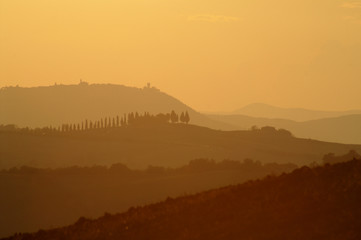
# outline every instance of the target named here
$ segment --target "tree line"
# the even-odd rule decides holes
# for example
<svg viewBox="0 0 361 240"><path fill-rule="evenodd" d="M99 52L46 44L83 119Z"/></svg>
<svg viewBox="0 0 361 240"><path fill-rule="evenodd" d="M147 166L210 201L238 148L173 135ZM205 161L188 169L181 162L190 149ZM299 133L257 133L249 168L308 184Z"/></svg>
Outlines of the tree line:
<svg viewBox="0 0 361 240"><path fill-rule="evenodd" d="M89 120L87 119L79 123L64 123L57 127L50 126L41 128L32 129L28 127L24 128L19 128L13 124L4 125L0 125L0 131L11 132L25 132L44 133L42 134L53 132L63 132L84 131L94 129L101 129L116 128L134 125L150 124L179 123L188 124L190 121L190 117L187 111L183 112L179 115L173 110L169 113L160 113L156 115L153 115L148 112L141 114L137 112L133 112L120 116L118 115L114 117L105 117L95 121Z"/></svg>
<svg viewBox="0 0 361 240"><path fill-rule="evenodd" d="M86 120L80 123L76 124L63 124L57 129L62 132L73 131L80 131L92 129L97 129L114 128L132 125L152 123L179 123L189 124L190 118L188 112L182 112L179 116L174 110L170 113L164 114L165 113L160 113L156 115L152 115L146 112L142 115L137 112L133 112L126 114L122 116L117 115L116 117L106 117L96 121Z"/></svg>

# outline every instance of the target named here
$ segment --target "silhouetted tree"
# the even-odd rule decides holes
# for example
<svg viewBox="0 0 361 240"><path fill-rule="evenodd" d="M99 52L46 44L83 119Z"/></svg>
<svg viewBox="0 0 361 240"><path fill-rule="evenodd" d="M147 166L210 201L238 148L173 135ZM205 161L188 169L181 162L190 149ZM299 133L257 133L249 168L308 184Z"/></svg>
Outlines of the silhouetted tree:
<svg viewBox="0 0 361 240"><path fill-rule="evenodd" d="M124 125L124 120L122 116L120 119L120 126L124 126L125 124Z"/></svg>
<svg viewBox="0 0 361 240"><path fill-rule="evenodd" d="M180 122L185 123L185 115L183 111L180 116Z"/></svg>
<svg viewBox="0 0 361 240"><path fill-rule="evenodd" d="M170 116L170 118L172 123L177 123L178 121L178 116L174 111L173 109Z"/></svg>
<svg viewBox="0 0 361 240"><path fill-rule="evenodd" d="M256 131L260 130L258 126L254 125L253 125L250 130L252 131Z"/></svg>
<svg viewBox="0 0 361 240"><path fill-rule="evenodd" d="M188 124L190 120L190 117L187 110L184 117L184 119L186 123L187 124Z"/></svg>
<svg viewBox="0 0 361 240"><path fill-rule="evenodd" d="M134 124L134 121L135 117L133 112L132 112L128 114L128 123L130 126L133 122Z"/></svg>

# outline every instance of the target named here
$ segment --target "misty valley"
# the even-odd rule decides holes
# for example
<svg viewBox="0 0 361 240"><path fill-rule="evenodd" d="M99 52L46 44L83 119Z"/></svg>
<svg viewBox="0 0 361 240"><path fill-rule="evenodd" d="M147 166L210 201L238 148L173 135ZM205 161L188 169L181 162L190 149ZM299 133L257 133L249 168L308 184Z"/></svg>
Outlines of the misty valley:
<svg viewBox="0 0 361 240"><path fill-rule="evenodd" d="M34 0L0 0L0 240L361 240L361 0L256 0L80 0L64 1Z"/></svg>
<svg viewBox="0 0 361 240"><path fill-rule="evenodd" d="M155 88L139 89L113 85L90 85L82 83L78 85L65 85L35 88L7 88L0 91L1 118L0 133L0 237L7 239L237 239L241 238L264 239L307 239L317 237L317 239L356 239L361 236L357 223L361 213L359 204L361 193L360 177L361 145L331 142L299 137L282 124L282 120L266 121L257 121L252 117L236 117L232 115L212 115L200 113ZM337 113L318 113L310 112L309 116L337 117ZM122 105L117 103L124 101L123 96L138 100ZM90 108L85 107L88 101L99 102ZM68 96L61 101L56 97ZM76 98L79 104L71 104Z"/></svg>

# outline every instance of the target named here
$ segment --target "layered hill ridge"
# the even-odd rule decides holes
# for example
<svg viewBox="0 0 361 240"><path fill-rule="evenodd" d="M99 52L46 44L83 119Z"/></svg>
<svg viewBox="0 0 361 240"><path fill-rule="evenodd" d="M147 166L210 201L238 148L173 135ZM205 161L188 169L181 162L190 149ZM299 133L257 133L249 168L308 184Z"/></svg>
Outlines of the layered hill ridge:
<svg viewBox="0 0 361 240"><path fill-rule="evenodd" d="M301 122L285 119L258 118L242 115L206 115L210 118L216 121L220 121L228 124L234 126L233 129L249 129L253 126L263 127L264 126L272 126L278 128L283 128L289 130L297 137L304 138L308 138L331 142L336 142L348 144L361 144L361 114L355 114L353 115L348 115L336 117L305 121Z"/></svg>
<svg viewBox="0 0 361 240"><path fill-rule="evenodd" d="M153 87L138 88L112 84L89 84L82 82L77 85L58 85L43 87L24 88L20 87L8 87L0 89L0 125L14 124L23 127L39 127L50 126L57 127L63 124L72 124L81 122L85 120L97 121L102 118L120 116L133 112L156 114L161 113L169 113L173 110L177 113L188 111L192 124L223 130L243 130L255 125L260 127L269 126L286 129L292 132L296 137L316 139L323 141L351 144L361 144L361 129L359 125L361 117L361 110L343 111L318 111L294 108L281 108L259 103L249 105L232 113L216 114L201 114L177 99Z"/></svg>
<svg viewBox="0 0 361 240"><path fill-rule="evenodd" d="M354 160L349 162L314 168L304 167L278 177L269 177L259 181L251 181L241 185L227 187L198 194L174 199L170 198L163 202L143 207L131 208L125 213L114 215L107 214L96 220L81 218L72 226L34 233L16 235L7 239L88 239L133 239L180 239L216 240L227 239L265 239L269 240L278 239L336 239L353 240L360 239L361 233L359 222L361 215L361 160Z"/></svg>
<svg viewBox="0 0 361 240"><path fill-rule="evenodd" d="M97 218L103 216L104 212L113 213L123 212L135 205L142 205L159 202L168 197L177 197L226 186L233 184L238 184L253 179L262 178L270 174L280 174L284 172L290 172L298 167L293 164L278 164L274 163L264 164L249 159L242 162L228 160L217 162L205 159L197 159L191 161L186 165L179 168L166 168L158 166L150 166L145 170L132 170L122 164L115 164L108 168L103 166L85 167L73 167L58 169L44 169L24 167L0 171L0 238L12 235L17 232L34 232L40 229L46 229L65 226L73 223L81 216L88 218Z"/></svg>
<svg viewBox="0 0 361 240"><path fill-rule="evenodd" d="M98 120L105 117L121 116L130 112L137 112L141 113L148 112L151 114L167 113L173 110L179 113L183 111L188 111L191 118L192 123L216 129L225 129L229 127L227 124L221 123L210 119L194 110L180 101L174 98L154 87L137 88L111 84L88 84L84 81L77 85L58 85L43 87L24 88L20 87L8 87L0 89L0 125L13 124L23 127L33 127L56 126L66 123L76 123L86 120Z"/></svg>
<svg viewBox="0 0 361 240"><path fill-rule="evenodd" d="M242 160L248 158L263 162L292 163L299 165L306 165L312 162L320 162L325 154L332 153L339 155L352 151L361 152L361 145L349 145L323 142L292 137L291 133L284 130L277 130L271 127L248 131L220 131L188 124L166 124L157 124L133 125L115 128L103 129L95 129L62 133L38 134L15 132L0 132L0 150L1 154L0 169L4 169L26 165L32 167L46 167L57 168L77 165L81 166L104 165L108 166L115 163L122 163L134 169L145 168L150 165L169 167L178 167L186 164L189 159L206 158L217 160L231 159L236 160Z"/></svg>
<svg viewBox="0 0 361 240"><path fill-rule="evenodd" d="M252 117L261 118L282 119L286 119L296 121L300 121L300 122L320 119L325 118L334 118L342 116L347 115L361 114L361 110L337 111L325 111L313 110L301 108L285 108L273 106L268 104L260 103L253 103L228 114L233 115L246 115Z"/></svg>

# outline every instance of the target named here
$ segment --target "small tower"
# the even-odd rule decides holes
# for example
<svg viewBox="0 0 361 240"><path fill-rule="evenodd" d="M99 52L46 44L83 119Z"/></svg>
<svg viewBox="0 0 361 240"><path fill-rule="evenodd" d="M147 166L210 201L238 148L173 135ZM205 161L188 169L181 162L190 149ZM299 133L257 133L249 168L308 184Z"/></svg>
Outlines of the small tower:
<svg viewBox="0 0 361 240"><path fill-rule="evenodd" d="M82 86L87 86L88 84L88 82L86 82L81 79L80 80L79 85Z"/></svg>

